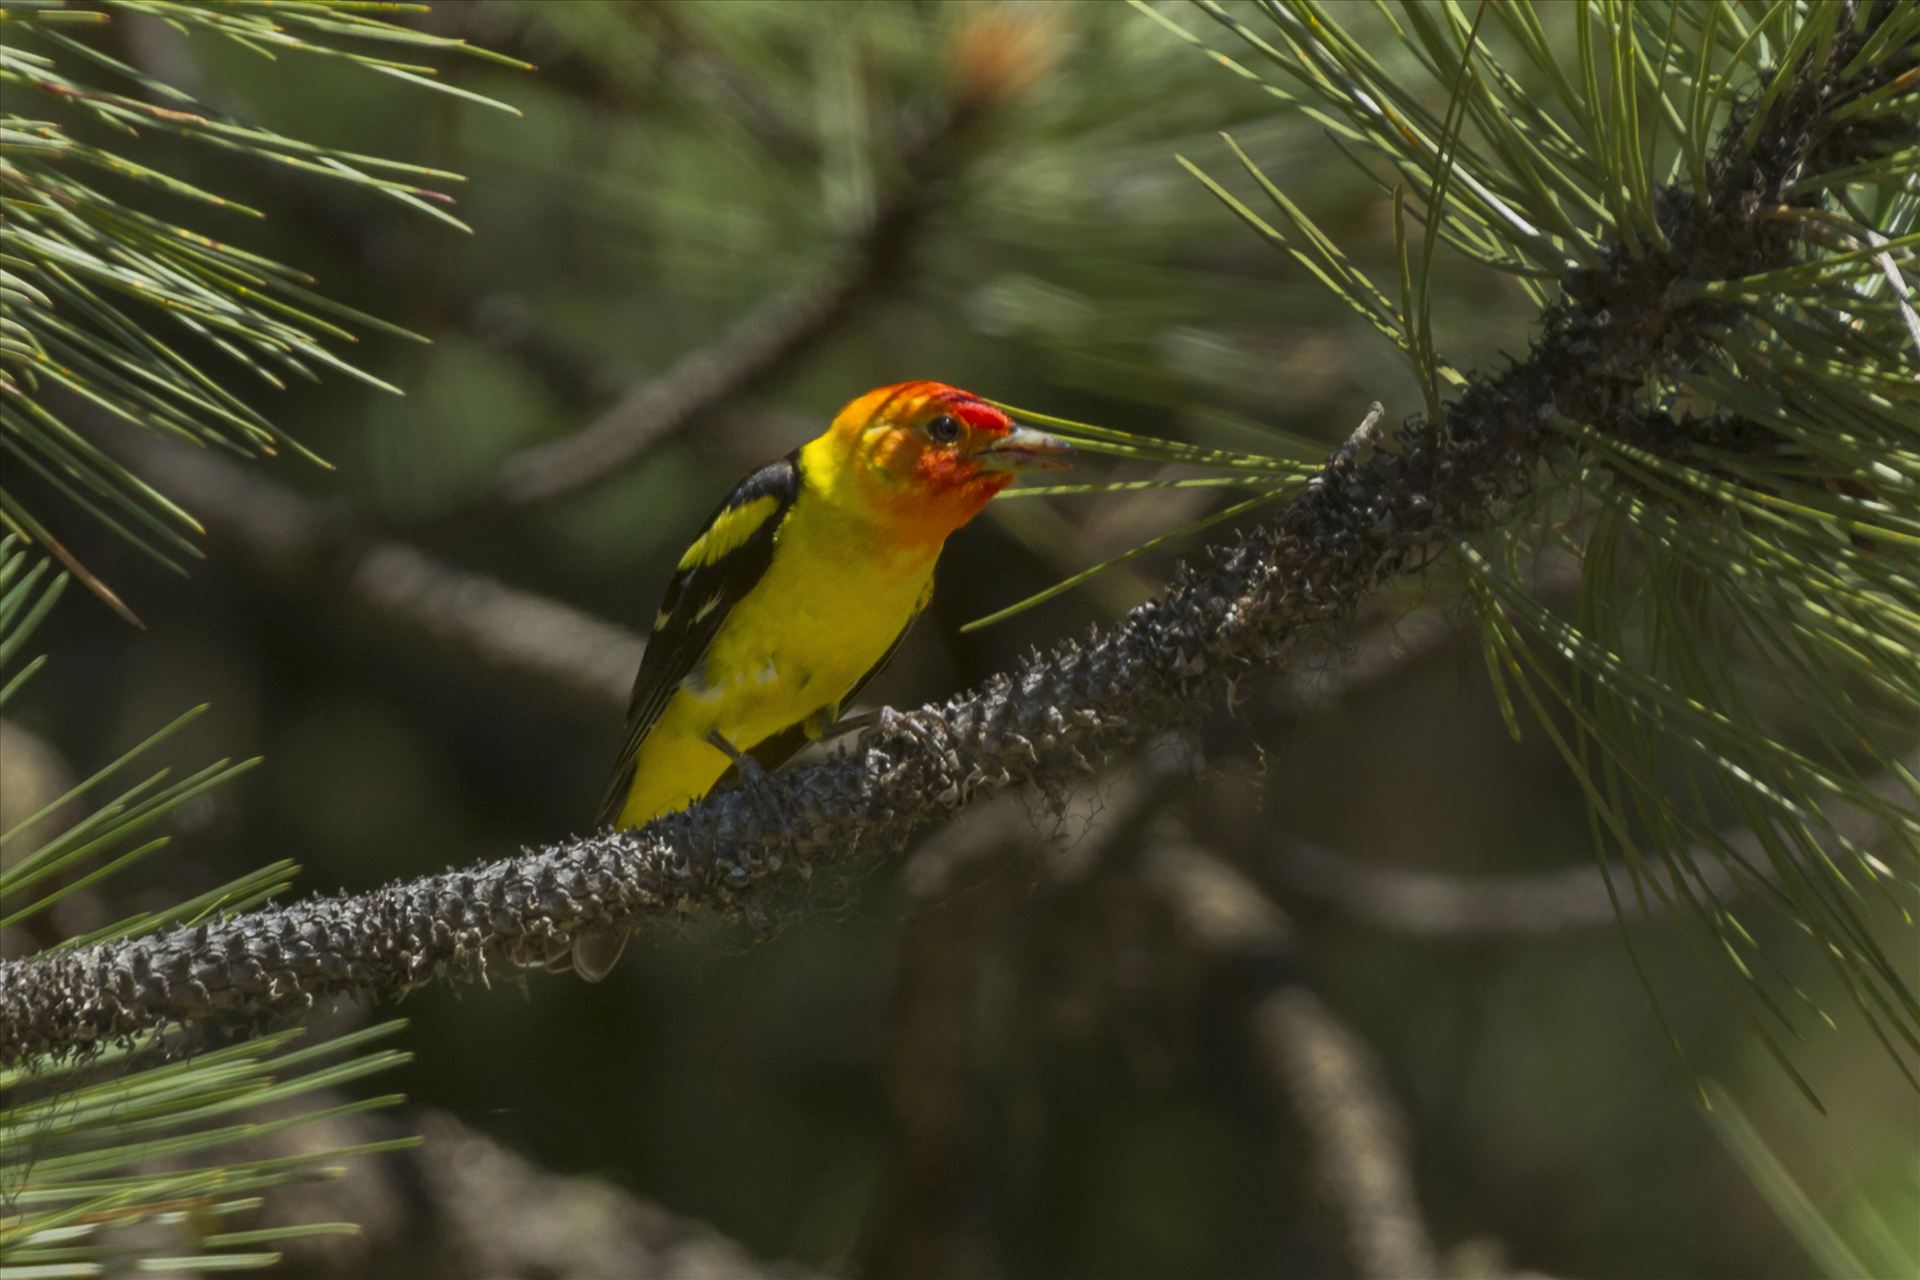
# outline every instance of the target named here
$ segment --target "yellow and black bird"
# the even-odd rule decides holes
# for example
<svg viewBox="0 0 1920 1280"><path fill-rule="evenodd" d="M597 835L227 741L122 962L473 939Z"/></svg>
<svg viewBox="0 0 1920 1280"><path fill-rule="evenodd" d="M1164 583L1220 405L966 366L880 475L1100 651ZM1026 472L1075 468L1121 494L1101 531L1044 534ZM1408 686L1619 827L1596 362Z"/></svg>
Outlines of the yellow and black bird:
<svg viewBox="0 0 1920 1280"><path fill-rule="evenodd" d="M738 761L773 770L820 734L889 658L931 595L934 567L946 540L1022 471L1068 465L1067 443L1016 423L980 398L942 383L918 381L877 388L847 405L822 435L744 478L681 558L669 583L635 681L625 738L599 820L629 828L685 807L706 794ZM575 939L569 964L584 977L597 982L619 957L625 932Z"/></svg>

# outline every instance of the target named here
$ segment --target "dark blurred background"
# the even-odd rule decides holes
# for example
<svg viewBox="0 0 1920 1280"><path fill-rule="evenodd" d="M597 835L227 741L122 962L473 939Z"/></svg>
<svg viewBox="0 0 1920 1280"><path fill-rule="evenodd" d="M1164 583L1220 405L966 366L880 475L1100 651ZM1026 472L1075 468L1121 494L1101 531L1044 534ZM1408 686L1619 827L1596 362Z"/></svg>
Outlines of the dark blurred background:
<svg viewBox="0 0 1920 1280"><path fill-rule="evenodd" d="M1798 1277L1814 1264L1704 1114L1620 940L1574 871L1575 919L1453 930L1372 918L1376 869L1445 873L1473 887L1591 865L1581 794L1540 734L1509 740L1445 578L1401 590L1201 738L1200 780L1157 802L1153 770L1118 770L1054 815L1043 802L998 807L937 836L905 869L838 890L813 921L768 940L710 921L642 939L604 986L547 978L409 1000L411 1066L391 1085L554 1172L592 1175L717 1229L760 1256L875 1274L1188 1276L1340 1273L1355 1267L1315 1146L1311 1107L1243 1028L1257 989L1308 994L1374 1065L1380 1097L1402 1114L1418 1213L1451 1274ZM469 237L386 202L157 138L166 166L271 213L205 228L314 274L324 291L433 339L428 347L368 333L353 355L405 398L336 378L263 401L277 423L337 469L283 456L252 471L346 518L627 628L642 628L680 546L740 472L815 433L847 398L882 382L934 377L1019 405L1131 430L1324 454L1377 397L1395 420L1420 404L1396 352L1175 164L1181 153L1243 192L1225 129L1381 280L1392 280L1391 203L1310 122L1129 7L1103 4L441 2L418 21L537 63L534 73L451 63L456 83L521 107L521 119L323 63L293 75L245 50L129 23L122 55L291 134L455 170ZM354 889L504 854L587 826L620 730L617 702L570 696L354 608L323 564L270 573L218 526L188 581L173 581L77 521L69 535L148 624L141 634L73 595L44 633L58 653L18 718L82 774L197 702L213 711L170 749L180 761L264 755L261 768L201 802L150 886L176 894L290 855L309 890ZM1857 1020L1814 1032L1796 1057L1829 1112L1805 1102L1671 929L1652 921L1635 940L1695 1072L1722 1084L1823 1211L1843 1221L1912 1173L1920 1102ZM948 550L935 614L870 694L898 705L939 697L1145 597L1173 563L1151 555L1006 624L961 637L959 624L1221 503L1188 490L1001 504ZM852 280L786 355L601 483L519 511L474 511L507 457L578 430L767 303ZM1165 892L1161 844L1203 847L1271 895L1259 964L1216 964ZM1451 263L1439 344L1463 368L1524 350L1535 307L1511 281Z"/></svg>

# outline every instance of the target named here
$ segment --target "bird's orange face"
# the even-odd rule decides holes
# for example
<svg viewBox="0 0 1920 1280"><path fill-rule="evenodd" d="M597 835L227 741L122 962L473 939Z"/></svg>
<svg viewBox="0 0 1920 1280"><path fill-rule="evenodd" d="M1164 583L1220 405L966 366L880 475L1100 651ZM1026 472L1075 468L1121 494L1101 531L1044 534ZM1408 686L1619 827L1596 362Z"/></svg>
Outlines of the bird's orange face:
<svg viewBox="0 0 1920 1280"><path fill-rule="evenodd" d="M1022 471L1069 466L1071 448L1063 441L1019 424L974 395L942 383L920 381L881 387L849 403L836 418L829 436L850 450L852 479L867 488L872 500L904 527L927 537L943 538L972 518Z"/></svg>

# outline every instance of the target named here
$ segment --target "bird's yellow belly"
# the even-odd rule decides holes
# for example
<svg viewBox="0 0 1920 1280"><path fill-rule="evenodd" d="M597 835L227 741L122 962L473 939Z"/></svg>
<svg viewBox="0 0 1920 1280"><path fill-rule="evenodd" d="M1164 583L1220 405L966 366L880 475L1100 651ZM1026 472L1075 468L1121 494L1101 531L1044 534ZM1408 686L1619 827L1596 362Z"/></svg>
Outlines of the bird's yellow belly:
<svg viewBox="0 0 1920 1280"><path fill-rule="evenodd" d="M932 576L933 553L906 564L875 558L871 548L846 548L833 538L784 538L768 574L734 608L703 661L676 690L637 754L633 781L618 824L632 827L701 798L729 768L729 758L707 740L716 731L742 752L840 702L852 687L882 658L920 605Z"/></svg>

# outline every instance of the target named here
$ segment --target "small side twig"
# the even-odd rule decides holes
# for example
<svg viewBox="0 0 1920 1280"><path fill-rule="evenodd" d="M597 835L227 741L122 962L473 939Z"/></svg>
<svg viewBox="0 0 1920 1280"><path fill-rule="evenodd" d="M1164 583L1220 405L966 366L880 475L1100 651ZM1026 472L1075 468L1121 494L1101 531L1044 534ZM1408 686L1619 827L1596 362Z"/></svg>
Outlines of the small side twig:
<svg viewBox="0 0 1920 1280"><path fill-rule="evenodd" d="M1377 441L1377 430L1385 412L1383 403L1377 400L1371 402L1365 415L1347 439L1334 454L1329 464L1329 471L1340 471L1349 469L1373 449Z"/></svg>

